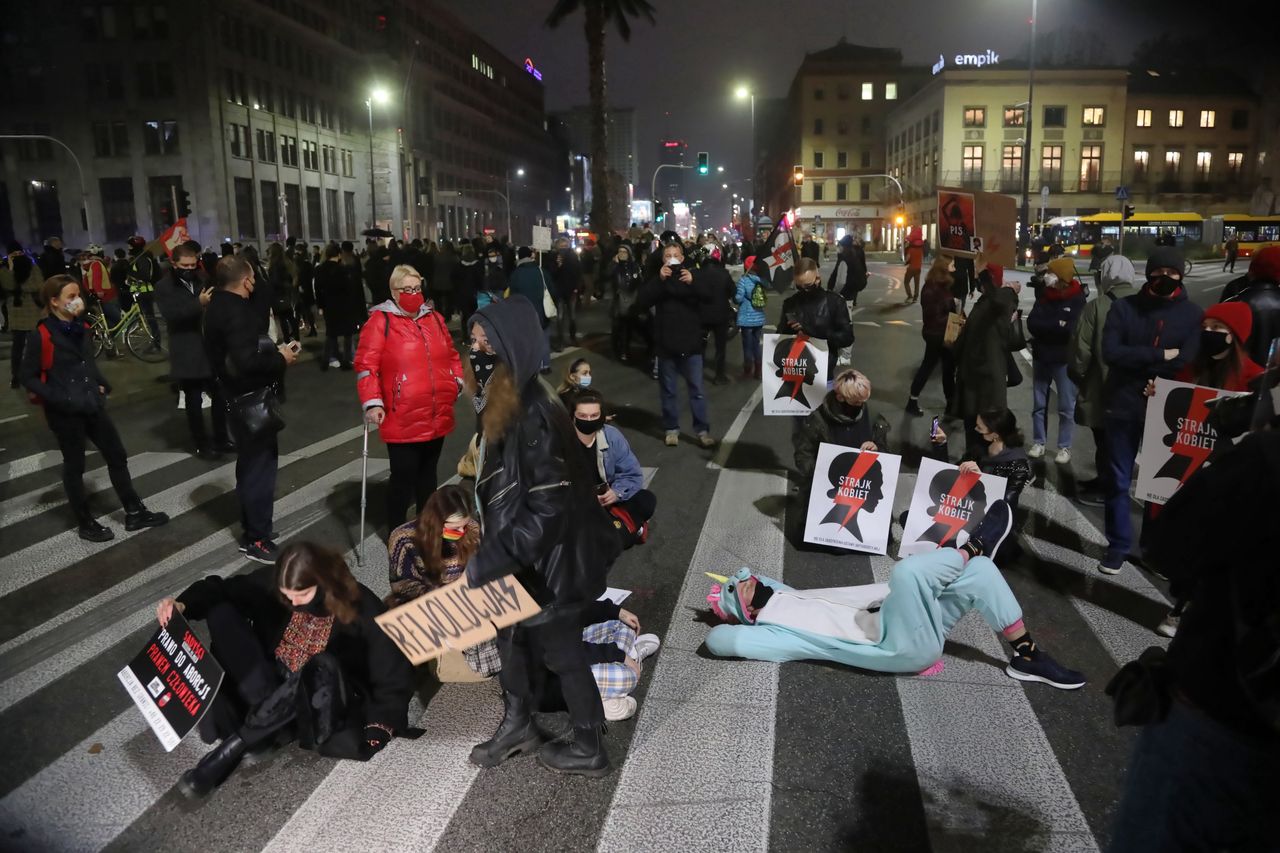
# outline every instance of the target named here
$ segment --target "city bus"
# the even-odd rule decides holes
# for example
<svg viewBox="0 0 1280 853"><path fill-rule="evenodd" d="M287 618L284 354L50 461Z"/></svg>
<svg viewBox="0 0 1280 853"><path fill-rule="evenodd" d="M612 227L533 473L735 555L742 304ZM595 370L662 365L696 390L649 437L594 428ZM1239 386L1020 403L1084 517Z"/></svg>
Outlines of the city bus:
<svg viewBox="0 0 1280 853"><path fill-rule="evenodd" d="M1037 241L1043 235L1050 244L1061 243L1067 255L1086 258L1091 256L1095 245L1105 237L1109 237L1115 245L1119 244L1121 215L1118 211L1079 216L1055 217L1044 223L1038 223L1032 227L1033 238ZM1187 212L1136 212L1123 223L1126 239L1136 237L1153 239L1162 235L1172 235L1179 246L1192 242L1202 242L1204 235L1204 220L1199 214Z"/></svg>
<svg viewBox="0 0 1280 853"><path fill-rule="evenodd" d="M1245 258L1250 257L1263 247L1270 245L1280 244L1280 216L1252 216L1244 214L1224 214L1211 217L1206 227L1205 242L1211 245L1222 245L1234 236L1238 242L1239 256Z"/></svg>

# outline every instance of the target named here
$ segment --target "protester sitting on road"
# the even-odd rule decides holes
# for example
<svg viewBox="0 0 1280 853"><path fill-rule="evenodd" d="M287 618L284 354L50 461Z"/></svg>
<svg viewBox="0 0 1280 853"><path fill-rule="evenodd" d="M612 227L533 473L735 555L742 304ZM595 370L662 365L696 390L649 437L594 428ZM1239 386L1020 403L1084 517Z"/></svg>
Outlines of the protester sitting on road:
<svg viewBox="0 0 1280 853"><path fill-rule="evenodd" d="M42 282L38 298L45 315L26 339L26 350L17 376L34 401L43 406L46 422L56 438L62 457L62 481L68 501L78 525L78 536L86 541L103 542L114 538L113 531L99 523L94 517L83 481L86 441L92 441L105 461L112 485L125 510L125 529L130 532L166 524L170 518L164 513L148 511L134 488L128 468L128 455L105 406L111 387L95 363L88 326L83 317L86 308L77 283L69 275L56 275Z"/></svg>
<svg viewBox="0 0 1280 853"><path fill-rule="evenodd" d="M635 614L605 598L584 606L582 618L585 625L582 636L585 654L600 693L606 722L624 720L634 716L638 701L630 695L638 684L643 661L657 651L661 640L653 633L642 634L639 619Z"/></svg>
<svg viewBox="0 0 1280 853"><path fill-rule="evenodd" d="M227 675L198 728L205 743L221 742L180 778L179 788L187 797L201 798L225 781L248 752L263 754L295 737L301 747L328 757L367 760L407 727L407 711L413 688L412 669L407 659L373 620L387 609L374 593L355 579L340 554L309 541L287 545L274 566L264 566L247 575L211 576L193 584L177 597L162 599L155 608L160 625L167 625L175 610L190 620L205 620L211 637L210 650Z"/></svg>
<svg viewBox="0 0 1280 853"><path fill-rule="evenodd" d="M1023 439L1014 414L1006 408L987 410L976 417L976 431L982 442L982 448L968 447L959 465L961 472L990 474L1006 479L1005 499L1009 504L1016 520L1021 492L1034 476L1026 451L1022 449ZM930 436L930 455L942 461L947 459L947 434L940 428Z"/></svg>
<svg viewBox="0 0 1280 853"><path fill-rule="evenodd" d="M593 452L591 461L597 473L596 491L599 502L614 518L616 528L622 536L624 548L647 540L649 521L656 510L656 496L644 487L643 469L620 429L606 423L603 397L596 389L584 389L575 395L570 403L576 435L584 447Z"/></svg>
<svg viewBox="0 0 1280 853"><path fill-rule="evenodd" d="M906 411L912 416L923 416L918 399L936 366L941 362L946 411L951 412L955 395L955 364L951 350L944 341L950 314L957 310L957 302L952 292L954 261L950 255L940 254L934 258L919 296L922 315L922 335L925 346L923 357L912 381Z"/></svg>
<svg viewBox="0 0 1280 853"><path fill-rule="evenodd" d="M993 502L965 545L914 555L896 564L887 583L816 590L797 590L743 567L730 577L711 575L717 582L706 597L716 615L729 624L713 626L705 641L712 655L780 662L803 660L829 661L878 672L935 675L943 670L942 652L948 633L967 612L977 610L992 629L1001 633L1014 651L1004 672L1016 680L1041 682L1062 689L1076 689L1086 684L1085 676L1062 666L1036 645L1025 625L1021 608L993 560L1012 527L1012 512L1004 501Z"/></svg>
<svg viewBox="0 0 1280 853"><path fill-rule="evenodd" d="M1050 262L1044 277L1044 286L1038 290L1035 304L1027 320L1027 328L1033 339L1031 343L1033 376L1033 443L1027 454L1032 458L1044 457L1047 438L1047 409L1051 383L1056 390L1058 406L1058 426L1056 464L1069 464L1071 457L1071 448L1075 423L1076 386L1067 373L1068 348L1086 303L1086 297L1071 259L1064 257Z"/></svg>
<svg viewBox="0 0 1280 853"><path fill-rule="evenodd" d="M884 452L888 450L888 424L881 418L874 418L866 404L871 394L871 385L867 377L859 371L851 368L842 371L835 379L833 390L829 391L818 408L808 415L800 429L793 433L794 457L797 471L806 481L812 478L820 445L826 443L864 450Z"/></svg>
<svg viewBox="0 0 1280 853"><path fill-rule="evenodd" d="M403 524L410 501L414 500L420 514L438 485L437 466L444 440L455 426L454 405L464 384L462 365L443 316L425 302L420 274L411 266L403 264L392 269L389 282L392 298L374 307L360 334L355 361L357 389L368 424L377 426L387 447L390 471L387 499L387 533Z"/></svg>
<svg viewBox="0 0 1280 853"><path fill-rule="evenodd" d="M827 389L831 389L839 352L854 345L854 335L846 302L839 294L822 288L817 264L808 258L799 260L795 269L794 280L797 292L783 301L780 331L805 334L808 338L826 341L828 348L828 367L826 381Z"/></svg>
<svg viewBox="0 0 1280 853"><path fill-rule="evenodd" d="M572 412L575 398L578 393L592 386L592 372L590 363L584 358L577 358L570 363L563 378L556 391L568 411Z"/></svg>

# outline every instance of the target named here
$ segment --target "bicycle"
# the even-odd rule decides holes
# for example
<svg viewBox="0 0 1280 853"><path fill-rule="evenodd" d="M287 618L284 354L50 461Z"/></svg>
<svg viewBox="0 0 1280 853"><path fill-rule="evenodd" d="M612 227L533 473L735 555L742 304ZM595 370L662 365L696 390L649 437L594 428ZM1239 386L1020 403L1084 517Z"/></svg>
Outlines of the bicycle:
<svg viewBox="0 0 1280 853"><path fill-rule="evenodd" d="M141 311L137 298L114 326L109 326L100 305L89 313L94 357L98 357L104 349L113 355L120 351L115 341L121 337L132 354L144 362L159 363L168 360L168 353L157 337L158 329L152 329L152 321Z"/></svg>

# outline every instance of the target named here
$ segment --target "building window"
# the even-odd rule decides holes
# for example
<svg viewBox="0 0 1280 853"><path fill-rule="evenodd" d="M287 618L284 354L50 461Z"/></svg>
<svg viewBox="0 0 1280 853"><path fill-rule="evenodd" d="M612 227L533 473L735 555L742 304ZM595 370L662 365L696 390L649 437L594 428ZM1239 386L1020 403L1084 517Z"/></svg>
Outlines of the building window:
<svg viewBox="0 0 1280 853"><path fill-rule="evenodd" d="M1060 187L1062 175L1063 145L1044 145L1042 149L1042 158L1041 179L1042 185L1049 186L1051 191L1060 191Z"/></svg>
<svg viewBox="0 0 1280 853"><path fill-rule="evenodd" d="M1202 110L1200 113L1200 128L1214 128L1216 124L1216 111L1212 110Z"/></svg>
<svg viewBox="0 0 1280 853"><path fill-rule="evenodd" d="M847 151L837 151L837 168L842 169L847 168L848 162Z"/></svg>
<svg viewBox="0 0 1280 853"><path fill-rule="evenodd" d="M321 213L321 200L320 187L306 187L307 233L310 240L318 241L323 239L323 231Z"/></svg>
<svg viewBox="0 0 1280 853"><path fill-rule="evenodd" d="M813 135L822 135L824 132L824 122L822 118L815 118L813 122Z"/></svg>
<svg viewBox="0 0 1280 853"><path fill-rule="evenodd" d="M850 94L850 90L847 84L842 82L837 84L837 99L841 101L848 101Z"/></svg>
<svg viewBox="0 0 1280 853"><path fill-rule="evenodd" d="M836 183L836 201L843 201L847 200L848 194L848 182L841 181Z"/></svg>
<svg viewBox="0 0 1280 853"><path fill-rule="evenodd" d="M861 84L861 99L865 101L869 101L874 99L874 83L870 82L865 82Z"/></svg>
<svg viewBox="0 0 1280 853"><path fill-rule="evenodd" d="M963 146L962 153L962 184L981 184L983 177L983 165L984 147L980 145Z"/></svg>
<svg viewBox="0 0 1280 853"><path fill-rule="evenodd" d="M91 101L106 100L122 100L124 96L123 78L119 67L111 63L90 63L85 66L86 91Z"/></svg>
<svg viewBox="0 0 1280 853"><path fill-rule="evenodd" d="M1228 176L1232 179L1239 179L1242 173L1244 153L1243 151L1230 151L1227 155L1227 168Z"/></svg>
<svg viewBox="0 0 1280 853"><path fill-rule="evenodd" d="M272 132L259 129L255 131L257 158L261 162L265 162L272 163L276 162L275 135Z"/></svg>
<svg viewBox="0 0 1280 853"><path fill-rule="evenodd" d="M299 119L308 123L314 124L316 120L315 100L310 96L304 94L299 96Z"/></svg>
<svg viewBox="0 0 1280 853"><path fill-rule="evenodd" d="M99 180L106 240L110 242L122 242L137 232L132 178L127 177L103 178Z"/></svg>
<svg viewBox="0 0 1280 853"><path fill-rule="evenodd" d="M872 154L870 149L862 149L860 157L860 168L866 169L871 167L871 162Z"/></svg>
<svg viewBox="0 0 1280 853"><path fill-rule="evenodd" d="M837 119L837 135L848 135L849 131L849 124L847 120L843 118Z"/></svg>
<svg viewBox="0 0 1280 853"><path fill-rule="evenodd" d="M812 201L820 201L824 200L824 182L814 182L812 185Z"/></svg>
<svg viewBox="0 0 1280 853"><path fill-rule="evenodd" d="M813 168L818 169L824 168L824 153L821 151L815 151L813 154Z"/></svg>
<svg viewBox="0 0 1280 853"><path fill-rule="evenodd" d="M872 131L872 120L870 116L864 115L861 119L861 132L864 134L870 134Z"/></svg>
<svg viewBox="0 0 1280 853"><path fill-rule="evenodd" d="M340 223L338 208L338 190L334 189L325 189L325 205L327 218L326 227L326 233L332 238L342 233Z"/></svg>
<svg viewBox="0 0 1280 853"><path fill-rule="evenodd" d="M248 158L252 156L248 126L231 122L228 126L228 133L231 155L240 158Z"/></svg>
<svg viewBox="0 0 1280 853"><path fill-rule="evenodd" d="M1084 106L1083 111L1082 124L1085 126L1100 127L1105 125L1105 107L1101 106Z"/></svg>
<svg viewBox="0 0 1280 853"><path fill-rule="evenodd" d="M276 182L263 180L260 184L261 204L265 240L273 241L281 239L280 204Z"/></svg>
<svg viewBox="0 0 1280 853"><path fill-rule="evenodd" d="M1138 109L1136 112L1136 127L1144 128L1152 126L1152 110L1148 109Z"/></svg>
<svg viewBox="0 0 1280 853"><path fill-rule="evenodd" d="M303 140L302 145L303 165L305 169L314 171L319 169L318 144L314 141Z"/></svg>
<svg viewBox="0 0 1280 853"><path fill-rule="evenodd" d="M284 186L284 208L286 231L286 237L291 236L302 237L302 222L301 197L299 185L287 183Z"/></svg>
<svg viewBox="0 0 1280 853"><path fill-rule="evenodd" d="M237 226L237 232L239 240L257 240L257 234L252 179L237 177L234 180L234 192Z"/></svg>
<svg viewBox="0 0 1280 853"><path fill-rule="evenodd" d="M859 201L866 201L870 199L870 185L865 181L859 181Z"/></svg>
<svg viewBox="0 0 1280 853"><path fill-rule="evenodd" d="M91 5L87 4L81 7L81 35L86 41L113 40L118 37L119 31L116 15L116 7L112 5Z"/></svg>
<svg viewBox="0 0 1280 853"><path fill-rule="evenodd" d="M1149 171L1149 166L1150 152L1146 149L1134 149L1133 172L1133 177L1135 181L1141 181L1146 179Z"/></svg>
<svg viewBox="0 0 1280 853"><path fill-rule="evenodd" d="M1066 126L1066 118L1067 108L1064 106L1046 106L1044 109L1044 119L1043 126L1047 128L1062 128Z"/></svg>
<svg viewBox="0 0 1280 853"><path fill-rule="evenodd" d="M102 157L113 157L128 156L129 150L127 127L124 122L93 122L92 128L95 156Z"/></svg>
<svg viewBox="0 0 1280 853"><path fill-rule="evenodd" d="M326 173L333 174L337 174L338 170L338 162L337 147L326 145L323 148L323 166Z"/></svg>
<svg viewBox="0 0 1280 853"><path fill-rule="evenodd" d="M1017 106L1005 106L1003 109L1003 126L1008 128L1011 127L1025 127L1025 107Z"/></svg>
<svg viewBox="0 0 1280 853"><path fill-rule="evenodd" d="M472 54L472 68L491 80L494 79L494 71L493 67L479 58L476 54Z"/></svg>
<svg viewBox="0 0 1280 853"><path fill-rule="evenodd" d="M293 167L298 167L298 141L296 137L281 135L280 140L280 152L282 165Z"/></svg>
<svg viewBox="0 0 1280 853"><path fill-rule="evenodd" d="M346 177L354 177L354 156L352 151L348 149L342 149L341 155L342 167L342 174Z"/></svg>
<svg viewBox="0 0 1280 853"><path fill-rule="evenodd" d="M821 87L814 89L814 100L819 101L824 100L824 91Z"/></svg>
<svg viewBox="0 0 1280 853"><path fill-rule="evenodd" d="M344 223L346 239L354 239L355 235L355 192L351 191L344 191Z"/></svg>
<svg viewBox="0 0 1280 853"><path fill-rule="evenodd" d="M1079 192L1100 192L1102 155L1102 145L1084 145L1081 149L1080 180Z"/></svg>
<svg viewBox="0 0 1280 853"><path fill-rule="evenodd" d="M1183 110L1168 110L1168 126L1171 128L1181 128L1184 123L1184 114Z"/></svg>
<svg viewBox="0 0 1280 853"><path fill-rule="evenodd" d="M1003 187L1013 187L1020 186L1023 160L1022 156L1023 148L1021 144L1002 145L1001 170L1001 181Z"/></svg>
<svg viewBox="0 0 1280 853"><path fill-rule="evenodd" d="M1167 150L1165 156L1165 168L1166 178L1172 180L1176 179L1180 171L1182 152L1177 150Z"/></svg>
<svg viewBox="0 0 1280 853"><path fill-rule="evenodd" d="M139 62L135 69L138 94L140 98L150 99L168 97L173 97L175 93L173 70L171 64L167 62Z"/></svg>
<svg viewBox="0 0 1280 853"><path fill-rule="evenodd" d="M885 100L896 100L898 96L898 88L896 82L887 82L885 85Z"/></svg>
<svg viewBox="0 0 1280 853"><path fill-rule="evenodd" d="M1210 174L1213 156L1211 151L1205 150L1199 150L1196 155L1196 179L1202 181L1207 181Z"/></svg>
<svg viewBox="0 0 1280 853"><path fill-rule="evenodd" d="M157 155L174 154L179 151L179 137L178 122L170 120L150 120L143 123L144 152L149 155Z"/></svg>
<svg viewBox="0 0 1280 853"><path fill-rule="evenodd" d="M1244 130L1248 128L1249 122L1249 113L1247 109L1233 109L1231 116L1231 130Z"/></svg>
<svg viewBox="0 0 1280 853"><path fill-rule="evenodd" d="M969 106L965 106L963 112L963 123L964 127L985 127L985 107Z"/></svg>
<svg viewBox="0 0 1280 853"><path fill-rule="evenodd" d="M134 7L133 11L134 23L134 34L136 39L165 38L169 35L167 12L167 7L161 4L149 5L144 3Z"/></svg>

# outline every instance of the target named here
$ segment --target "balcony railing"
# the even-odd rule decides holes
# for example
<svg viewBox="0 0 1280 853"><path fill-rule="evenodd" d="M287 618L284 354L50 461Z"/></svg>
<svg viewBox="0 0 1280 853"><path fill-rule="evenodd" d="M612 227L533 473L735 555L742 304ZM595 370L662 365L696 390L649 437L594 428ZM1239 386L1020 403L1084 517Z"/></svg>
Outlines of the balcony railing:
<svg viewBox="0 0 1280 853"><path fill-rule="evenodd" d="M1051 195L1112 195L1116 186L1127 187L1131 200L1176 211L1170 204L1181 204L1192 208L1192 201L1179 202L1168 200L1166 196L1219 196L1224 201L1234 198L1244 201L1252 194L1252 185L1242 176L1215 176L1207 179L1189 174L1184 177L1172 177L1161 174L1137 175L1104 172L1094 177L1047 175L1032 171L1028 195L1039 195L1043 187L1048 187ZM902 179L905 198L919 200L933 194L938 186L959 187L974 191L994 192L1017 196L1022 192L1021 177L999 168L980 172L968 170L915 177L906 176ZM1099 201L1091 200L1091 205L1097 205Z"/></svg>

